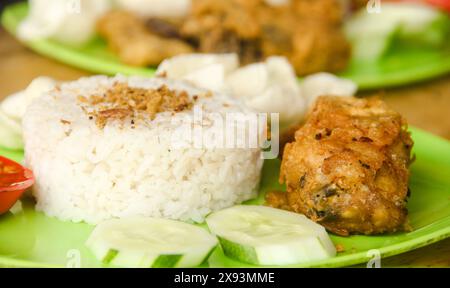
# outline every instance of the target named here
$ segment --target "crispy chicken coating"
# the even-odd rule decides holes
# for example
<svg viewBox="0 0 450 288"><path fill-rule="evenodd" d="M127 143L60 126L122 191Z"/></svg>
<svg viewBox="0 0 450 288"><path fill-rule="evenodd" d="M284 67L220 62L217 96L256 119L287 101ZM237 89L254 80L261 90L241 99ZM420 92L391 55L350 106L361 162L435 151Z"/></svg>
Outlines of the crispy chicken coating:
<svg viewBox="0 0 450 288"><path fill-rule="evenodd" d="M186 43L178 39L167 38L161 37L153 33L146 25L145 21L130 13L125 11L111 11L104 16L98 23L97 29L100 35L104 37L112 50L116 52L124 63L136 66L144 66L157 65L165 59L181 54L194 52L192 47Z"/></svg>
<svg viewBox="0 0 450 288"><path fill-rule="evenodd" d="M206 53L237 53L240 57L241 63L246 64L262 61L269 56L278 55L288 57L299 76L324 71L334 72L342 70L347 66L351 52L350 46L341 28L345 10L339 0L292 0L286 5L276 6L268 5L265 0L193 0L191 11L187 17L179 19L142 19L125 11L113 11L104 16L98 23L99 34L105 38L109 45L125 63L136 66L158 65L162 60L176 55L195 51Z"/></svg>
<svg viewBox="0 0 450 288"><path fill-rule="evenodd" d="M341 24L343 20L344 10L339 0L293 0L287 5L275 7L266 4L265 0L230 0L226 1L206 0L194 0L191 13L182 26L181 33L184 37L192 39L197 42L199 51L209 53L232 52L239 53L242 63L248 63L260 61L269 56L278 55L286 56L290 60L299 76L321 71L335 72L346 68L351 52L350 46L341 30Z"/></svg>
<svg viewBox="0 0 450 288"><path fill-rule="evenodd" d="M330 231L338 235L363 234L367 235L409 230L406 205L409 194L408 183L413 141L407 131L404 119L379 99L359 99L347 97L324 97L319 98L304 125L295 133L295 141L286 145L281 166L280 181L286 183L288 191L269 194L266 200L271 206L304 214L325 227Z"/></svg>
<svg viewBox="0 0 450 288"><path fill-rule="evenodd" d="M360 9L361 8L367 6L369 1L367 0L350 0L352 8L356 9Z"/></svg>

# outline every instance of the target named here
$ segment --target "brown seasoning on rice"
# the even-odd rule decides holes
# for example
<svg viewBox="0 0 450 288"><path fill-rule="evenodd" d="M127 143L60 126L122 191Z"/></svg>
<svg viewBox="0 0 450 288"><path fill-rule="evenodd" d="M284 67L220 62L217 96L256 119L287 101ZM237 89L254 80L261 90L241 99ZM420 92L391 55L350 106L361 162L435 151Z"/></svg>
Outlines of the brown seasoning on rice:
<svg viewBox="0 0 450 288"><path fill-rule="evenodd" d="M157 113L166 112L177 113L192 108L192 101L186 91L180 91L170 90L165 84L157 89L149 89L130 87L124 83L115 83L113 87L106 91L104 95L93 95L88 98L81 96L78 97L78 101L83 104L90 105L96 108L92 111L87 113L90 119L95 119L97 126L102 130L109 120L124 120L132 117L131 122L134 126L135 121L133 118L138 117L140 120L142 116L146 116L153 120Z"/></svg>

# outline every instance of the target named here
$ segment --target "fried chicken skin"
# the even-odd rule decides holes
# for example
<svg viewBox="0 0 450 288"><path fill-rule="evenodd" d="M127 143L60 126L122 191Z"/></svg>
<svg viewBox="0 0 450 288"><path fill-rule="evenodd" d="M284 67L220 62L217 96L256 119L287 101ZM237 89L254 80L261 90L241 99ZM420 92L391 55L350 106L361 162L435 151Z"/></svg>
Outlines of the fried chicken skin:
<svg viewBox="0 0 450 288"><path fill-rule="evenodd" d="M367 0L351 0L350 3L352 8L355 9L359 9L367 6L369 1Z"/></svg>
<svg viewBox="0 0 450 288"><path fill-rule="evenodd" d="M333 233L344 236L352 234L364 234L368 235L409 230L406 205L409 194L408 183L413 142L407 130L404 119L379 99L359 99L347 97L335 97L325 96L319 98L305 123L295 134L295 141L286 145L281 166L280 181L286 183L287 193L270 193L266 198L268 205L304 214L322 225Z"/></svg>
<svg viewBox="0 0 450 288"><path fill-rule="evenodd" d="M234 52L239 54L243 64L261 61L269 56L278 55L287 57L294 67L299 76L321 71L335 72L343 69L347 66L351 52L350 46L344 35L341 28L345 10L339 0L292 0L288 4L275 7L267 4L265 0L229 0L225 1L209 0L194 0L191 12L182 26L181 33L184 37L192 39L198 43L198 50L202 52L211 53Z"/></svg>
<svg viewBox="0 0 450 288"><path fill-rule="evenodd" d="M121 60L127 64L137 66L143 66L158 65L165 59L181 54L188 53L192 53L194 50L190 45L178 39L167 38L161 37L151 31L146 25L145 21L134 15L129 12L115 10L108 13L102 17L97 24L97 29L100 35L105 38L112 51L117 53Z"/></svg>
<svg viewBox="0 0 450 288"><path fill-rule="evenodd" d="M288 57L299 76L324 71L335 72L345 69L351 55L351 48L341 29L345 10L340 0L291 0L288 4L274 6L269 4L264 0L193 0L191 9L188 15L179 19L161 19L157 18L143 19L126 11L111 11L98 21L98 32L107 42L112 50L117 53L122 61L127 64L137 66L157 65L163 60L180 54L196 52L207 53L237 53L243 65L261 61L273 55Z"/></svg>

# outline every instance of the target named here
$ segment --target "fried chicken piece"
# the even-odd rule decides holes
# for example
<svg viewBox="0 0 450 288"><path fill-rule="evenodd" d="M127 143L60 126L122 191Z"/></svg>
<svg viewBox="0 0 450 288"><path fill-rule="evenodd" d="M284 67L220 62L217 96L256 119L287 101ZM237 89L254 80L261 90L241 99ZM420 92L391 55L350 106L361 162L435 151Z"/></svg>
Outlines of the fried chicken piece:
<svg viewBox="0 0 450 288"><path fill-rule="evenodd" d="M207 53L237 53L240 57L241 63L246 64L262 61L269 56L278 55L287 57L293 65L298 75L305 75L321 71L335 72L344 69L349 61L351 49L341 29L344 14L344 10L339 0L291 0L288 5L275 7L267 4L264 0L229 0L225 1L207 0L193 0L190 16L185 19L142 19L125 11L111 11L98 22L98 31L107 41L112 50L117 53L123 62L136 66L157 65L166 58L195 51Z"/></svg>
<svg viewBox="0 0 450 288"><path fill-rule="evenodd" d="M273 55L281 55L287 57L294 67L298 75L307 75L322 71L334 72L343 70L347 65L352 52L349 44L343 33L336 27L314 20L308 21L304 19L301 23L291 24L296 26L296 29L291 31L283 28L277 28L277 25L272 25L271 32L263 34L263 54L266 57ZM276 41L284 37L289 41Z"/></svg>
<svg viewBox="0 0 450 288"><path fill-rule="evenodd" d="M404 119L379 99L359 99L347 97L325 97L319 97L304 126L295 133L295 141L286 145L281 166L280 181L287 184L287 193L268 194L267 199L268 205L304 214L325 227L330 231L338 235L363 234L367 235L409 230L406 204L409 192L408 186L409 172L413 142L407 130Z"/></svg>
<svg viewBox="0 0 450 288"><path fill-rule="evenodd" d="M335 72L345 68L350 57L350 47L341 29L344 13L344 9L338 0L291 0L289 5L274 7L266 4L265 0L230 0L226 1L206 0L194 0L191 13L181 28L181 33L184 37L192 39L198 43L198 49L202 52L212 53L225 52L234 52L239 54L243 63L257 62L274 55L286 56L291 62L299 75L304 75L321 71Z"/></svg>
<svg viewBox="0 0 450 288"><path fill-rule="evenodd" d="M333 72L342 70L347 66L351 53L351 48L344 34L341 30L341 24L343 19L344 11L341 6L337 1L322 0L300 0L296 1L292 1L291 5L284 8L274 9L262 9L260 13L260 18L262 29L262 54L266 57L273 55L281 55L287 57L293 65L298 75L306 75L321 71L328 71Z"/></svg>
<svg viewBox="0 0 450 288"><path fill-rule="evenodd" d="M197 48L200 52L209 53L237 53L240 57L241 63L246 64L263 60L260 44L261 27L258 21L258 17L257 13L261 0L230 0L224 1L202 0L193 0L190 16L185 21L181 28L181 34L186 38L191 39L198 44Z"/></svg>
<svg viewBox="0 0 450 288"><path fill-rule="evenodd" d="M367 0L352 0L350 1L351 3L351 7L355 9L359 9L367 6L367 5L369 1Z"/></svg>
<svg viewBox="0 0 450 288"><path fill-rule="evenodd" d="M116 52L124 63L136 66L142 66L157 65L165 59L181 54L194 52L191 46L180 40L161 37L152 33L145 23L145 21L130 13L125 11L111 11L104 16L98 23L98 33L106 39L111 49Z"/></svg>
<svg viewBox="0 0 450 288"><path fill-rule="evenodd" d="M340 0L337 1L333 0L292 0L292 6L295 11L295 15L303 19L316 20L319 22L329 25L340 25L343 20L345 12L345 7Z"/></svg>

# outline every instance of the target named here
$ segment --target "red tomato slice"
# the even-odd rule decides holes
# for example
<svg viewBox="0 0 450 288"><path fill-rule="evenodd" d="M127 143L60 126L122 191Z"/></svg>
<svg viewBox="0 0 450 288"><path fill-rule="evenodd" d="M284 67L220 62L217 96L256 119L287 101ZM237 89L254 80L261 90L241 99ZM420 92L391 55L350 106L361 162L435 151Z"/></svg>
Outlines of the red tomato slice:
<svg viewBox="0 0 450 288"><path fill-rule="evenodd" d="M9 211L10 209L17 201L27 189L31 187L34 183L34 176L32 171L11 160L0 156L0 215L5 213Z"/></svg>
<svg viewBox="0 0 450 288"><path fill-rule="evenodd" d="M450 0L427 0L427 2L450 13Z"/></svg>
<svg viewBox="0 0 450 288"><path fill-rule="evenodd" d="M386 2L416 2L428 4L445 11L450 13L450 0L389 0Z"/></svg>

